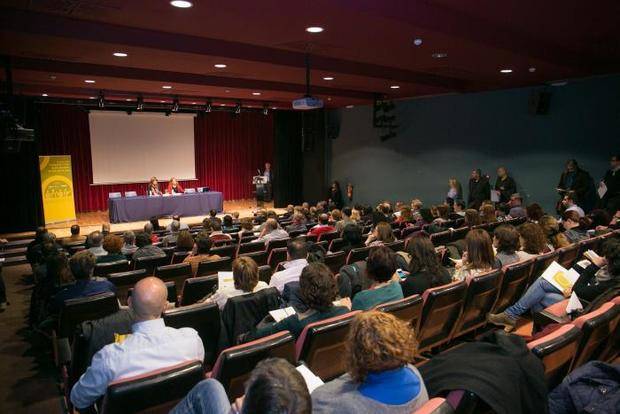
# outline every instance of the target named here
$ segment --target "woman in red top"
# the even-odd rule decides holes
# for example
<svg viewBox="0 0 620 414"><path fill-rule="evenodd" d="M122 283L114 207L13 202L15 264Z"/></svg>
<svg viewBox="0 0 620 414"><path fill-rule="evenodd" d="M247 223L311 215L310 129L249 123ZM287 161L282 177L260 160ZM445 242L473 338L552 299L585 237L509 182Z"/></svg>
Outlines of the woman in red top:
<svg viewBox="0 0 620 414"><path fill-rule="evenodd" d="M172 177L169 182L168 186L167 191L168 194L179 193L184 193L184 190L182 186L177 182L176 178Z"/></svg>

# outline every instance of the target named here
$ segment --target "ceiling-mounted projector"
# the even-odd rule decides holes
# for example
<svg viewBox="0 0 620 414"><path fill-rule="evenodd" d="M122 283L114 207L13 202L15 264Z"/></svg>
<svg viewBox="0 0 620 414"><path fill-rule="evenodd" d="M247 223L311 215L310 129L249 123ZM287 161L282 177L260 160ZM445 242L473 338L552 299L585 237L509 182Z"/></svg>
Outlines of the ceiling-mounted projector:
<svg viewBox="0 0 620 414"><path fill-rule="evenodd" d="M302 97L304 98L297 99L292 102L293 109L298 110L306 110L319 109L324 107L323 100L309 96Z"/></svg>

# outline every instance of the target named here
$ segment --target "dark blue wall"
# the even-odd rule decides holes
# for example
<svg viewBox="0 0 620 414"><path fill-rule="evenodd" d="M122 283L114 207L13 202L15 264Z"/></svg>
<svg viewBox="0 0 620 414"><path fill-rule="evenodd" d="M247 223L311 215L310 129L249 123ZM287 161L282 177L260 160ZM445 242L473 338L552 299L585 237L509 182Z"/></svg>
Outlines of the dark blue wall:
<svg viewBox="0 0 620 414"><path fill-rule="evenodd" d="M355 185L354 202L374 203L381 199L400 200L421 199L428 205L444 200L449 176L454 176L462 182L465 193L470 170L479 166L494 182L496 166L505 165L519 184L519 191L533 201L541 203L546 210L551 211L558 197L555 189L566 159L575 158L598 181L607 169L610 154L620 152L620 75L571 81L566 86L548 87L552 93L550 110L547 115L533 116L528 113L528 101L532 90L541 88L525 88L478 93L440 96L399 101L395 111L399 127L397 137L385 142L379 141L380 131L372 128L372 106L341 109L331 116L340 120L339 137L331 142L329 170L331 179L339 180L343 186L349 181Z"/></svg>

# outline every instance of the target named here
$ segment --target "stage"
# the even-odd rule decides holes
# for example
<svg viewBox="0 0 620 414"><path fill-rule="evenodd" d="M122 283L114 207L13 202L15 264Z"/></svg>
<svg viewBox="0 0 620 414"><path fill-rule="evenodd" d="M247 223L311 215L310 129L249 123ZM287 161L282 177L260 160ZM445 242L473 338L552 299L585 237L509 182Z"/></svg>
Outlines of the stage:
<svg viewBox="0 0 620 414"><path fill-rule="evenodd" d="M81 229L81 234L86 235L95 230L100 230L102 223L109 223L109 212L107 210L91 212L77 213L77 220L54 224L45 226L59 238L65 237L70 235L70 227L74 224L80 225ZM252 217L254 212L257 208L255 199L248 199L244 200L224 200L224 212L217 214L220 218L235 211L239 212L241 218L246 217ZM111 224L111 232L130 230L137 230L142 229L147 220L123 223ZM0 238L12 239L32 237L35 232L26 232L24 233L18 233L0 234ZM201 223L207 215L182 217L181 222L189 225ZM273 202L268 203L264 203L264 209L272 209L279 214L284 213L286 209L273 209ZM171 218L163 218L159 220L160 225L165 226L170 223Z"/></svg>

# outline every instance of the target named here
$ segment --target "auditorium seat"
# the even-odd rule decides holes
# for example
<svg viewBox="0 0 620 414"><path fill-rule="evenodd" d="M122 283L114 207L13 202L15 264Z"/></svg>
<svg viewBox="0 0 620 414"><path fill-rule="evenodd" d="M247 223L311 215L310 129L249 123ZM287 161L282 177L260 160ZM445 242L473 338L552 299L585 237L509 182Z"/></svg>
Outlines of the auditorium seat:
<svg viewBox="0 0 620 414"><path fill-rule="evenodd" d="M246 243L256 240L257 240L258 236L254 235L249 235L251 236L246 236L242 237L239 241L239 243L243 244Z"/></svg>
<svg viewBox="0 0 620 414"><path fill-rule="evenodd" d="M188 257L191 252L187 251L188 252L179 251L172 253L171 264L183 263L182 262L186 259L184 258Z"/></svg>
<svg viewBox="0 0 620 414"><path fill-rule="evenodd" d="M213 247L220 247L233 244L235 240L231 239L223 239L221 240L214 240L213 243Z"/></svg>
<svg viewBox="0 0 620 414"><path fill-rule="evenodd" d="M166 265L170 262L170 258L164 255L165 256L158 256L140 257L134 260L134 270L142 269L146 269L148 275L152 275L157 267L160 266Z"/></svg>
<svg viewBox="0 0 620 414"><path fill-rule="evenodd" d="M592 238L584 240L578 243L579 245L579 252L577 256L577 260L579 260L587 250L592 250L596 252L599 251L602 240L602 238L600 237L592 237Z"/></svg>
<svg viewBox="0 0 620 414"><path fill-rule="evenodd" d="M561 326L552 332L536 340L527 343L527 347L543 362L546 382L550 390L557 386L570 371L582 334L578 328L571 324L567 324Z"/></svg>
<svg viewBox="0 0 620 414"><path fill-rule="evenodd" d="M78 245L76 245L68 246L67 249L69 254L72 255L80 251L82 251L86 249L86 246L82 244Z"/></svg>
<svg viewBox="0 0 620 414"><path fill-rule="evenodd" d="M475 330L485 325L487 314L491 312L498 296L500 288L502 273L500 269L497 269L488 273L471 278L467 283L467 289L465 295L462 312L452 331L451 338L456 338Z"/></svg>
<svg viewBox="0 0 620 414"><path fill-rule="evenodd" d="M268 265L262 265L264 266L259 266L259 280L264 282L268 284L270 283L271 277L273 273L273 269Z"/></svg>
<svg viewBox="0 0 620 414"><path fill-rule="evenodd" d="M282 331L272 335L250 342L225 349L221 352L214 365L213 369L208 376L217 380L224 386L230 401L233 401L244 394L244 384L257 363L264 359L272 357L282 358L293 364L295 363L295 345L294 338L290 332L286 331Z"/></svg>
<svg viewBox="0 0 620 414"><path fill-rule="evenodd" d="M338 273L341 267L345 265L346 257L346 253L341 251L339 252L334 252L330 254L325 255L324 260L324 264L327 265L334 274Z"/></svg>
<svg viewBox="0 0 620 414"><path fill-rule="evenodd" d="M455 412L451 405L443 398L439 397L435 397L430 399L419 408L411 413L414 414L452 414Z"/></svg>
<svg viewBox="0 0 620 414"><path fill-rule="evenodd" d="M128 290L132 287L141 279L148 276L146 269L138 269L140 270L135 270L110 274L107 276L108 280L114 284L116 288L116 295L118 299L121 304L126 304L126 299Z"/></svg>
<svg viewBox="0 0 620 414"><path fill-rule="evenodd" d="M465 238L470 229L467 227L460 227L462 228L457 228L452 231L451 242L453 242Z"/></svg>
<svg viewBox="0 0 620 414"><path fill-rule="evenodd" d="M161 247L161 250L165 253L167 258L168 258L168 264L170 263L172 259L172 255L173 255L176 249L176 243L169 243L168 246L164 247Z"/></svg>
<svg viewBox="0 0 620 414"><path fill-rule="evenodd" d="M94 276L105 276L113 273L129 271L130 269L130 265L128 260L120 260L116 261L103 263L96 263L94 271Z"/></svg>
<svg viewBox="0 0 620 414"><path fill-rule="evenodd" d="M411 227L406 227L401 230L401 234L399 238L404 240L405 239L410 236L414 233L421 230L421 228L417 226L409 226Z"/></svg>
<svg viewBox="0 0 620 414"><path fill-rule="evenodd" d="M181 306L187 306L195 303L207 295L216 292L218 285L218 277L216 273L211 275L189 278L185 279L181 296L180 303Z"/></svg>
<svg viewBox="0 0 620 414"><path fill-rule="evenodd" d="M291 239L295 238L299 236L305 235L308 232L305 230L297 230L289 232L289 236Z"/></svg>
<svg viewBox="0 0 620 414"><path fill-rule="evenodd" d="M253 259L259 266L266 265L267 265L267 260L268 256L266 251L256 251L252 252L244 253L238 255L238 257L249 257Z"/></svg>
<svg viewBox="0 0 620 414"><path fill-rule="evenodd" d="M243 243L239 244L237 252L237 255L247 253L265 251L266 247L265 242L261 240L262 241L254 241L247 243Z"/></svg>
<svg viewBox="0 0 620 414"><path fill-rule="evenodd" d="M155 276L165 281L172 280L179 281L179 284L182 284L182 280L187 278L192 277L192 271L190 263L181 263L177 264L171 264L162 266L158 266L155 271Z"/></svg>
<svg viewBox="0 0 620 414"><path fill-rule="evenodd" d="M534 262L528 284L529 285L531 284L542 275L542 274L554 261L558 261L559 253L560 251L556 250L551 252L539 255L534 258Z"/></svg>
<svg viewBox="0 0 620 414"><path fill-rule="evenodd" d="M195 329L198 333L203 343L205 350L205 354L204 367L211 367L215 361L217 355L219 338L221 327L219 306L215 303L197 303L187 306L181 306L173 309L169 309L164 312L163 317L166 326L177 328L189 327Z"/></svg>
<svg viewBox="0 0 620 414"><path fill-rule="evenodd" d="M447 230L435 233L434 233L430 235L430 239L434 246L437 247L441 245L445 245L451 241L452 237L452 231L450 230Z"/></svg>
<svg viewBox="0 0 620 414"><path fill-rule="evenodd" d="M122 379L110 383L102 400L98 412L105 414L128 413L168 413L180 400L184 398L191 389L204 378L203 369L201 361L190 361L141 375Z"/></svg>
<svg viewBox="0 0 620 414"><path fill-rule="evenodd" d="M424 352L449 341L451 332L461 313L467 287L466 282L454 282L446 285L428 289L423 293L422 297L424 302L422 312L419 330L417 334L417 338L419 345L419 352Z"/></svg>
<svg viewBox="0 0 620 414"><path fill-rule="evenodd" d="M220 257L220 259L214 260L204 261L200 262L196 272L195 277L205 276L209 275L216 274L220 271L232 271L232 257Z"/></svg>
<svg viewBox="0 0 620 414"><path fill-rule="evenodd" d="M405 241L403 240L397 240L395 241L390 243L386 243L385 246L388 247L395 252L402 251L404 250L405 246Z"/></svg>
<svg viewBox="0 0 620 414"><path fill-rule="evenodd" d="M569 269L574 265L577 260L580 249L580 245L577 243L572 244L572 245L559 249L559 256L558 260L559 264L563 266L564 268Z"/></svg>
<svg viewBox="0 0 620 414"><path fill-rule="evenodd" d="M348 255L345 264L349 264L353 263L357 261L366 260L369 254L370 247L363 247L359 248L351 249Z"/></svg>
<svg viewBox="0 0 620 414"><path fill-rule="evenodd" d="M513 304L520 298L526 290L528 282L532 269L534 261L531 259L503 267L503 274L500 292L492 313L500 313Z"/></svg>
<svg viewBox="0 0 620 414"><path fill-rule="evenodd" d="M175 282L173 281L167 281L163 283L166 285L167 293L167 301L171 304L176 304L178 300ZM127 297L130 297L134 288L133 287L127 290Z"/></svg>
<svg viewBox="0 0 620 414"><path fill-rule="evenodd" d="M613 334L618 327L618 323L620 319L620 306L616 305L612 302L607 302L595 310L579 317L571 323L581 330L582 336L574 363L572 369L577 368L591 360L596 359L605 351L610 340L614 338Z"/></svg>
<svg viewBox="0 0 620 414"><path fill-rule="evenodd" d="M345 345L350 326L352 319L361 311L355 311L342 315L312 323L307 325L302 332L296 342L296 359L298 363L304 362L312 372L318 376L324 381L330 380L342 374L346 371L345 362L343 357Z"/></svg>
<svg viewBox="0 0 620 414"><path fill-rule="evenodd" d="M274 249L279 248L286 248L288 244L288 242L292 239L288 238L283 238L285 239L278 239L269 241L267 248L267 251L270 252Z"/></svg>
<svg viewBox="0 0 620 414"><path fill-rule="evenodd" d="M229 245L228 245L210 249L209 254L213 255L217 255L223 258L224 257L228 257L234 260L236 257L237 250L237 246L233 244Z"/></svg>
<svg viewBox="0 0 620 414"><path fill-rule="evenodd" d="M267 263L271 268L275 270L277 268L278 264L287 260L287 247L282 247L280 248L276 248L271 250L268 257Z"/></svg>
<svg viewBox="0 0 620 414"><path fill-rule="evenodd" d="M382 304L375 307L376 310L392 314L402 320L409 323L416 334L418 331L422 312L423 300L421 296L417 294L411 296L395 301Z"/></svg>
<svg viewBox="0 0 620 414"><path fill-rule="evenodd" d="M319 235L316 242L327 241L328 243L337 238L341 235L339 234L341 233L334 231L330 232L326 232Z"/></svg>
<svg viewBox="0 0 620 414"><path fill-rule="evenodd" d="M341 250L345 243L343 239L341 238L332 239L328 247L328 251L334 252L341 251Z"/></svg>
<svg viewBox="0 0 620 414"><path fill-rule="evenodd" d="M307 234L305 237L306 242L312 242L316 243L318 240L318 236L316 235L311 234Z"/></svg>

